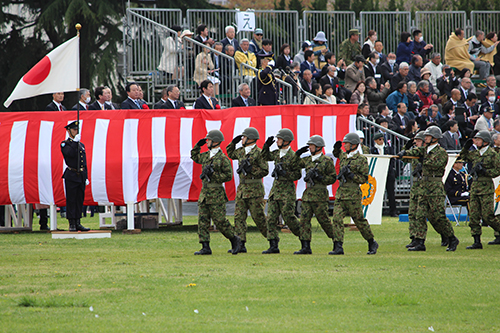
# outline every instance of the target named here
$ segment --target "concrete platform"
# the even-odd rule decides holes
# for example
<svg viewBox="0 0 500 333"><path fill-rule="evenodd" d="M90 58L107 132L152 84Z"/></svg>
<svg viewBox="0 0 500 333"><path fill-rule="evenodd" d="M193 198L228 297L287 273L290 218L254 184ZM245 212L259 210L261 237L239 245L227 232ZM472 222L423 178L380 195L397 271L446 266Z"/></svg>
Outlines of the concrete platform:
<svg viewBox="0 0 500 333"><path fill-rule="evenodd" d="M80 232L60 231L56 231L52 232L52 239L83 239L106 238L111 238L111 231L107 230L91 230L87 232Z"/></svg>

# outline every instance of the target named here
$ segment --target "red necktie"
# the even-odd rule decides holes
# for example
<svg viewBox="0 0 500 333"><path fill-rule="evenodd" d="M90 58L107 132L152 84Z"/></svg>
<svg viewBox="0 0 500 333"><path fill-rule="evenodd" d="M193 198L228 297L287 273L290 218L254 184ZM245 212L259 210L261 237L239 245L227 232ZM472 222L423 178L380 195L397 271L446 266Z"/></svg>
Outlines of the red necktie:
<svg viewBox="0 0 500 333"><path fill-rule="evenodd" d="M62 106L63 105L59 105L59 110L62 111L63 111Z"/></svg>

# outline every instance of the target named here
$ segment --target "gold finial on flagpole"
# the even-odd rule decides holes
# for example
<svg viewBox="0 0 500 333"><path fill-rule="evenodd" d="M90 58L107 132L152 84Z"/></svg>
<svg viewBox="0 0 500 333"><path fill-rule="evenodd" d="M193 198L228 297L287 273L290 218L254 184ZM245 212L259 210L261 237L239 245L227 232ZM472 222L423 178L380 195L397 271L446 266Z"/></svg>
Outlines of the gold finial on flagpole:
<svg viewBox="0 0 500 333"><path fill-rule="evenodd" d="M75 27L77 30L77 35L80 36L80 30L82 26L80 25L82 24L77 23L75 26Z"/></svg>

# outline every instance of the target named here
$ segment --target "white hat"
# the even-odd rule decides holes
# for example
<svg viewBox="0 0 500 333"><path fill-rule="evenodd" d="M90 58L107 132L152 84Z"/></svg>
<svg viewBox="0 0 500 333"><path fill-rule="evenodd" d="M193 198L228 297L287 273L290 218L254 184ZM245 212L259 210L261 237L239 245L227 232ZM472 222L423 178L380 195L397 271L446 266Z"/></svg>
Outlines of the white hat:
<svg viewBox="0 0 500 333"><path fill-rule="evenodd" d="M325 33L323 31L319 31L316 36L316 37L312 40L317 41L327 42L327 40L325 36Z"/></svg>
<svg viewBox="0 0 500 333"><path fill-rule="evenodd" d="M184 37L188 35L192 35L191 36L195 34L188 29L187 29L185 30L181 33L181 34L180 38Z"/></svg>

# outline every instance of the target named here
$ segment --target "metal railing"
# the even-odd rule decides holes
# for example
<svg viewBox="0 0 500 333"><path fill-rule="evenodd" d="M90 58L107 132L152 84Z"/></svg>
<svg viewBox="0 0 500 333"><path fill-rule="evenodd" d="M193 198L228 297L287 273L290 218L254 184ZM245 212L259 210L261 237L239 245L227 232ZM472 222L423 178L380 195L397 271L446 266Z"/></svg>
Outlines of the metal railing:
<svg viewBox="0 0 500 333"><path fill-rule="evenodd" d="M181 9L170 9L148 8L128 8L127 10L149 19L159 24L170 28L174 25L182 26L182 13Z"/></svg>
<svg viewBox="0 0 500 333"><path fill-rule="evenodd" d="M471 11L470 15L471 17L471 34L475 33L476 30L482 30L487 34L490 32L494 32L498 33L498 30L500 26L500 11Z"/></svg>

